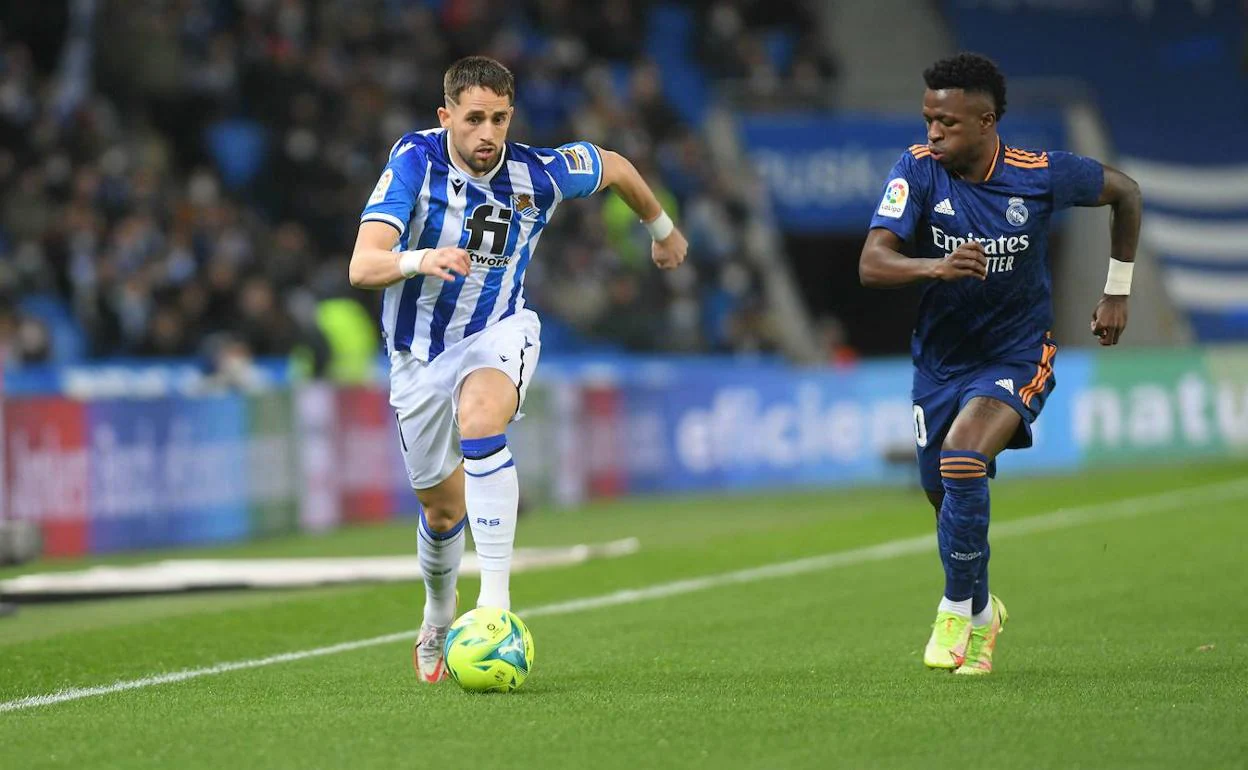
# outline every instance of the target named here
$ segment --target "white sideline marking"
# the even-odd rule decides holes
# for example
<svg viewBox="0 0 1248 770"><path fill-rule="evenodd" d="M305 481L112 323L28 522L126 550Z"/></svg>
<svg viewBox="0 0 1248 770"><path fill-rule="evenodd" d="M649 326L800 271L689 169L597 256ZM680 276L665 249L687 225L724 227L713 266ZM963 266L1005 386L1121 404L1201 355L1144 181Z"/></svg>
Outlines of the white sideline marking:
<svg viewBox="0 0 1248 770"><path fill-rule="evenodd" d="M518 611L525 618L567 614L690 593L718 587L791 576L928 552L933 546L933 536L928 534L830 554L661 584L639 589L628 589L598 596L544 605ZM1248 478L1097 504L1063 509L994 525L991 532L994 540L1075 526L1242 498L1248 495ZM56 704L91 697L183 681L201 677L340 653L414 638L419 631L411 630L318 648L168 673L89 688L72 688L0 703L0 713Z"/></svg>

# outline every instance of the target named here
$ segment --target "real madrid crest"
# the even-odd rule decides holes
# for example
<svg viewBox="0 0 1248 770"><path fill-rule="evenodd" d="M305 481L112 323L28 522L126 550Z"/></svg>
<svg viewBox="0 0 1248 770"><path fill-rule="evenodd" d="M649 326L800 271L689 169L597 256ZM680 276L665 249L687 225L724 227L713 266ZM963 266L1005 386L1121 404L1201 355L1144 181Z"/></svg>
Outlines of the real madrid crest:
<svg viewBox="0 0 1248 770"><path fill-rule="evenodd" d="M1021 227L1028 221L1029 213L1022 198L1018 197L1012 197L1007 201L1006 218L1011 226Z"/></svg>

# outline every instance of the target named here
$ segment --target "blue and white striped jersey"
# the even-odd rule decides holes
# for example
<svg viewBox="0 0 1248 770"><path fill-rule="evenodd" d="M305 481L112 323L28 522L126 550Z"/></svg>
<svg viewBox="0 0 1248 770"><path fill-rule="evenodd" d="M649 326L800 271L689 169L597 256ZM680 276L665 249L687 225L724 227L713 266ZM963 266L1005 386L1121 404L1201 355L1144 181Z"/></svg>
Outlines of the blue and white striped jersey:
<svg viewBox="0 0 1248 770"><path fill-rule="evenodd" d="M600 150L591 143L577 142L547 150L507 141L498 166L484 177L472 178L450 162L445 129L432 129L405 135L392 148L388 162L361 216L361 221L381 221L395 227L401 235L396 250L458 246L471 253L471 273L450 283L433 276L419 275L386 288L383 296L382 325L389 350L410 351L418 360L431 361L447 347L524 308L523 277L544 228L563 198L589 197L599 188L602 171Z"/></svg>

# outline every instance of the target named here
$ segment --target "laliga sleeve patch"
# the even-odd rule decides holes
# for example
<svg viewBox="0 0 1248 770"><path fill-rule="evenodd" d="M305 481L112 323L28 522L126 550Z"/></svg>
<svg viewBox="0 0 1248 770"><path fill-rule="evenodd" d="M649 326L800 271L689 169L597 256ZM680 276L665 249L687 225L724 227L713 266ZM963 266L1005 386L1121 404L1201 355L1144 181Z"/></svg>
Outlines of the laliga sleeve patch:
<svg viewBox="0 0 1248 770"><path fill-rule="evenodd" d="M595 174L593 158L589 149L583 145L576 144L559 148L555 150L561 155L570 174Z"/></svg>
<svg viewBox="0 0 1248 770"><path fill-rule="evenodd" d="M383 173L368 200L368 205L375 205L383 202L393 179L393 169L387 168Z"/></svg>
<svg viewBox="0 0 1248 770"><path fill-rule="evenodd" d="M904 212L909 195L909 189L908 182L903 178L896 178L889 181L877 212L879 216L894 218L901 218Z"/></svg>

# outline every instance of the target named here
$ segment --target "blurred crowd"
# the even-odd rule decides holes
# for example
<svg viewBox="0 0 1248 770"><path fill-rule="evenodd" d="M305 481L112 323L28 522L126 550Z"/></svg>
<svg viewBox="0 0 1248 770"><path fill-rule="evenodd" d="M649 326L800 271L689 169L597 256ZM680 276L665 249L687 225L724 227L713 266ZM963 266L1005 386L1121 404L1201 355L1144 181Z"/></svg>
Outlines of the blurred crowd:
<svg viewBox="0 0 1248 770"><path fill-rule="evenodd" d="M554 351L602 344L630 350L695 351L771 351L776 345L755 269L743 258L741 229L752 195L715 168L704 139L645 52L650 5L642 0L534 0L134 0L124 3L70 0L62 4L7 1L0 51L0 344L10 363L76 356L296 356L314 373L358 370L342 358L375 356L379 340L374 319L378 296L350 289L346 268L362 205L398 135L435 125L445 65L462 55L484 53L504 61L517 76L517 116L510 138L546 147L581 138L621 152L634 161L686 232L691 244L689 268L662 274L649 264L649 238L622 201L610 194L563 205L528 272L529 301L543 314ZM833 76L831 61L812 44L800 3L725 0L692 4L688 11L711 32L689 43L712 77L757 79L758 93ZM771 63L759 79L760 56Z"/></svg>
<svg viewBox="0 0 1248 770"><path fill-rule="evenodd" d="M752 110L833 107L833 90L830 85L838 73L835 60L826 48L821 23L810 2L736 0L719 0L700 4L697 48L700 60L709 74L719 82L727 84L738 101Z"/></svg>

